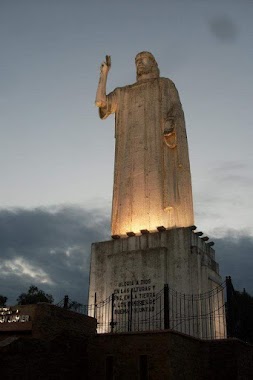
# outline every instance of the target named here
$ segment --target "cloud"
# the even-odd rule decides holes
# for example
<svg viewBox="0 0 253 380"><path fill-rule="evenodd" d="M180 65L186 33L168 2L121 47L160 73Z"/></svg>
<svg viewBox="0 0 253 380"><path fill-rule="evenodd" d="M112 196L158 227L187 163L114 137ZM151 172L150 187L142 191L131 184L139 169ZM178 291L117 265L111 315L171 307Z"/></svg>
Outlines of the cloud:
<svg viewBox="0 0 253 380"><path fill-rule="evenodd" d="M37 282L42 283L54 284L51 278L46 274L44 270L41 269L31 265L25 260L19 257L13 260L4 260L0 266L0 270L2 274L2 279L7 278L11 275L13 274L16 276L22 277L26 276Z"/></svg>
<svg viewBox="0 0 253 380"><path fill-rule="evenodd" d="M206 177L198 183L198 186L194 193L195 215L197 225L201 225L202 229L210 230L210 226L215 226L223 229L224 227L239 230L251 227L251 235L253 235L252 221L252 193L253 177L249 171L248 162L221 161L216 163L208 169Z"/></svg>
<svg viewBox="0 0 253 380"><path fill-rule="evenodd" d="M242 186L249 186L251 187L253 183L253 177L249 175L249 165L243 162L225 161L218 163L220 164L215 167L210 169L209 171L213 178L214 179L220 182L227 183L228 183L229 186L231 183Z"/></svg>
<svg viewBox="0 0 253 380"><path fill-rule="evenodd" d="M55 301L60 301L66 293L73 299L83 303L86 303L89 273L90 246L92 242L109 239L109 218L100 209L88 210L78 207L66 206L48 208L0 210L0 259L1 293L9 298L8 302L13 304L20 293L26 291L32 283L54 296Z"/></svg>
<svg viewBox="0 0 253 380"><path fill-rule="evenodd" d="M209 22L209 27L212 34L220 41L224 43L230 43L235 41L238 35L238 29L235 23L226 15L221 15L219 16L213 17Z"/></svg>
<svg viewBox="0 0 253 380"><path fill-rule="evenodd" d="M243 162L233 161L221 161L223 162L219 162L219 166L217 166L211 170L215 171L213 172L217 172L222 171L220 172L229 171L240 170L248 169L248 165Z"/></svg>
<svg viewBox="0 0 253 380"><path fill-rule="evenodd" d="M252 277L253 269L253 236L249 235L247 230L228 230L224 229L223 231L213 231L213 236L212 238L215 242L216 257L220 265L220 270L222 277L231 276L234 286L237 290L242 291L245 287L247 292L253 295L253 275ZM223 233L223 237L216 238L218 233L220 234Z"/></svg>
<svg viewBox="0 0 253 380"><path fill-rule="evenodd" d="M9 304L15 304L16 300L20 293L27 291L28 287L33 284L48 293L52 294L56 302L61 301L66 293L71 299L83 303L87 303L87 297L90 263L90 247L92 242L107 240L109 236L109 217L100 210L88 210L80 207L62 206L48 208L0 210L0 269L1 287L0 294L7 296ZM240 290L244 288L253 295L253 238L247 230L234 230L220 229L209 234L216 243L216 256L220 266L222 276L231 275L235 288Z"/></svg>

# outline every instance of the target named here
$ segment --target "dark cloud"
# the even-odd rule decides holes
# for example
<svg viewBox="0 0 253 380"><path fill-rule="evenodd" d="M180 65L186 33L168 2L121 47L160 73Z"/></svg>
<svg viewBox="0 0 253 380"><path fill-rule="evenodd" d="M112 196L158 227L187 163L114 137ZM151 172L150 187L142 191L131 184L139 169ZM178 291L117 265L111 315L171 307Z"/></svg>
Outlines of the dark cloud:
<svg viewBox="0 0 253 380"><path fill-rule="evenodd" d="M83 303L87 301L89 270L90 248L92 242L106 240L109 236L109 217L100 210L87 210L76 207L60 207L56 208L40 208L29 210L24 209L0 210L0 271L1 283L0 294L9 297L9 304L14 304L19 294L27 290L31 283L54 296L56 302L62 299L66 293L74 300ZM253 239L245 230L241 233L234 231L219 230L219 235L214 231L212 235L215 243L217 257L223 276L231 275L236 288L241 289L245 288L253 295ZM214 236L221 236L221 231L223 237L218 239Z"/></svg>
<svg viewBox="0 0 253 380"><path fill-rule="evenodd" d="M215 232L212 238L215 242L216 257L220 265L220 270L222 277L231 276L235 289L241 291L245 288L252 296L253 294L253 237L246 232L248 231L226 230L220 230L216 232L223 233L223 237L219 238L215 238Z"/></svg>
<svg viewBox="0 0 253 380"><path fill-rule="evenodd" d="M21 292L26 291L30 284L34 284L40 287L45 291L53 294L55 301L60 300L66 294L80 302L86 302L89 272L90 247L92 242L108 239L109 233L109 218L99 210L87 210L76 207L60 207L56 208L40 208L29 210L24 209L0 210L0 269L1 283L0 294L5 294L9 299L9 303L14 303L17 297Z"/></svg>
<svg viewBox="0 0 253 380"><path fill-rule="evenodd" d="M212 33L216 38L222 42L227 43L234 42L236 39L238 35L238 29L236 25L229 17L225 15L220 15L222 16L213 17L209 22L209 27Z"/></svg>

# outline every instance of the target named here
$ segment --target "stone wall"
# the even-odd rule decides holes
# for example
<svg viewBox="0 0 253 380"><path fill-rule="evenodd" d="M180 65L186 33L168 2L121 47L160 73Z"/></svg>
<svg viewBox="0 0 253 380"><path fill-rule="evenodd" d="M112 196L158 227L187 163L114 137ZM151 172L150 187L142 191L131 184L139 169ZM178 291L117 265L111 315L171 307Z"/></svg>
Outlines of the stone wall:
<svg viewBox="0 0 253 380"><path fill-rule="evenodd" d="M0 356L1 378L5 379L26 380L40 380L55 379L59 380L76 378L94 380L130 380L182 380L251 380L253 376L253 346L234 339L210 341L201 340L170 331L159 331L161 332L92 335L88 337L78 337L64 333L49 341L32 338L11 338L0 343Z"/></svg>
<svg viewBox="0 0 253 380"><path fill-rule="evenodd" d="M88 362L90 363L89 372L91 379L106 379L106 362L108 357L112 357L113 365L113 375L115 380L138 380L142 378L140 365L141 357L146 356L148 377L145 379L154 380L161 380L165 379L180 380L249 380L253 378L253 346L235 339L208 341L201 340L170 331L163 332L145 333L111 334L98 335L94 337L93 344L88 347Z"/></svg>
<svg viewBox="0 0 253 380"><path fill-rule="evenodd" d="M25 322L0 323L0 341L10 336L25 337L23 336L46 340L51 340L63 333L68 332L68 335L77 336L84 336L94 334L96 330L96 320L93 318L46 303L40 303L35 305L19 305L11 308L15 314L17 308L20 315L24 315L29 316L29 321Z"/></svg>
<svg viewBox="0 0 253 380"><path fill-rule="evenodd" d="M97 297L97 302L103 301L114 292L114 289L119 287L119 284L133 281L135 286L137 281L146 280L150 280L156 291L160 291L166 283L170 285L169 286L179 292L190 294L203 293L210 290L209 279L216 283L217 285L221 283L218 265L215 261L215 251L209 246L196 234L189 228L176 228L168 230L102 242L92 244L92 250L89 295L89 304L93 304L95 292Z"/></svg>
<svg viewBox="0 0 253 380"><path fill-rule="evenodd" d="M103 379L106 371L106 357L113 356L114 372L115 379L127 380L128 379L135 380L140 379L140 356L146 355L147 359L148 373L149 379L200 379L203 372L204 355L202 351L202 346L200 341L195 339L186 339L185 336L166 332L158 332L154 333L137 333L106 335L97 335L94 340L96 343L91 347L89 347L88 354L89 358L93 358L97 364L89 369L92 379Z"/></svg>
<svg viewBox="0 0 253 380"><path fill-rule="evenodd" d="M134 303L140 303L145 299L149 298L150 304L155 303L155 295L162 290L165 284L169 285L170 289L186 294L196 295L210 292L221 284L218 265L215 261L215 251L190 228L177 228L161 231L96 243L92 245L89 294L89 305L102 302L114 293L115 297L115 309L114 322L120 322L121 314L125 312L132 291L134 295ZM216 300L204 314L211 313L215 314L215 310L219 310L215 316L213 326L207 336L225 338L225 323L222 292L220 292L220 298ZM146 313L154 312L152 307L137 308L132 315L133 322L144 319ZM97 315L98 323L102 326L109 326L109 322ZM195 331L199 331L196 336L201 337L202 330L200 326ZM109 332L109 328L105 328L99 332ZM94 310L90 308L90 315L94 315ZM182 331L187 332L186 328Z"/></svg>
<svg viewBox="0 0 253 380"><path fill-rule="evenodd" d="M63 334L50 341L25 337L14 338L9 344L3 345L5 341L0 343L0 357L1 379L20 380L58 380L78 378L82 379L86 379L88 375L87 366L88 368L87 355L87 338L84 337L80 338Z"/></svg>
<svg viewBox="0 0 253 380"><path fill-rule="evenodd" d="M38 304L36 308L36 314L35 319L33 325L33 337L41 339L50 340L59 335L66 332L70 335L77 336L86 336L95 333L97 324L95 319L82 314L81 314L49 304Z"/></svg>

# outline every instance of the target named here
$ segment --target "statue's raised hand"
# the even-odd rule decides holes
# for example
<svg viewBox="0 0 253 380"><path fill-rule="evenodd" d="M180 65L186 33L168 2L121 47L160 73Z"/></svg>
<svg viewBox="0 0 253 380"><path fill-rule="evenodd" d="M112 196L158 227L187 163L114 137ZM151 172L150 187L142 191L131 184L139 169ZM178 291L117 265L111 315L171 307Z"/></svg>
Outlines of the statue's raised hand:
<svg viewBox="0 0 253 380"><path fill-rule="evenodd" d="M111 60L110 56L106 55L105 61L101 64L100 71L101 69L100 76L97 90L95 102L96 106L100 108L105 107L107 102L106 97L106 88L107 76L111 66Z"/></svg>
<svg viewBox="0 0 253 380"><path fill-rule="evenodd" d="M100 69L102 74L107 75L111 67L111 57L108 55L106 55L106 59L101 65Z"/></svg>

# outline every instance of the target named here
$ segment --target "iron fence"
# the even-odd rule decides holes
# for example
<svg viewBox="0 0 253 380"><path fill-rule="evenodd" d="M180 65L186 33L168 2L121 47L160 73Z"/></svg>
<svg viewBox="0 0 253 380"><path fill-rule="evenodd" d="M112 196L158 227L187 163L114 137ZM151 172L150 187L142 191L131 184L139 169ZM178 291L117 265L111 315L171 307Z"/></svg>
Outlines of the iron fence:
<svg viewBox="0 0 253 380"><path fill-rule="evenodd" d="M94 305L83 305L71 302L67 297L58 305L93 317L97 319L97 333L114 333L138 331L151 331L169 329L203 339L217 339L226 337L226 321L225 310L224 289L227 287L225 282L206 293L196 294L186 294L178 292L171 288L166 284L158 293L152 293L150 297L141 299L136 297L132 288L130 294L123 300L114 293L102 302L96 302L96 296Z"/></svg>

